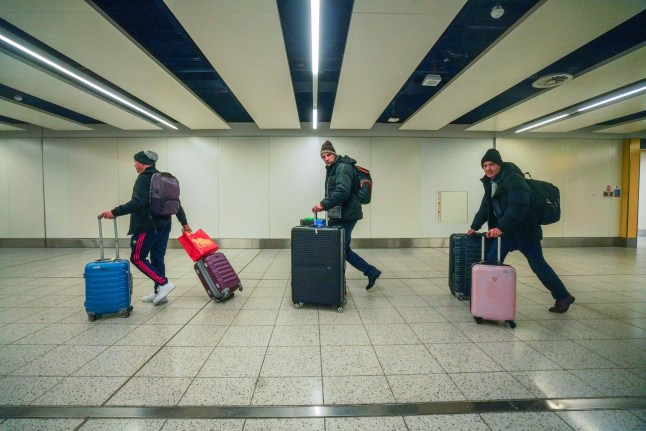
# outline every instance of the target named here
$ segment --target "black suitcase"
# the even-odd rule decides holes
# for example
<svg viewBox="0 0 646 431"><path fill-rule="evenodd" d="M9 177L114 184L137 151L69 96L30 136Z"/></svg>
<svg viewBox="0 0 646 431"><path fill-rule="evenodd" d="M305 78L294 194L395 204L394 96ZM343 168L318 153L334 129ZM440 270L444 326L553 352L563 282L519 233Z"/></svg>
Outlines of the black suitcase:
<svg viewBox="0 0 646 431"><path fill-rule="evenodd" d="M452 294L460 300L469 299L471 291L471 265L481 261L481 240L479 235L468 236L465 234L453 234L450 236L449 249L449 287Z"/></svg>
<svg viewBox="0 0 646 431"><path fill-rule="evenodd" d="M343 307L346 303L345 294L345 273L344 232L343 228L337 227L321 227L297 226L291 230L291 273L292 301L295 308L299 308L305 304L325 306L336 306L338 312L343 312Z"/></svg>

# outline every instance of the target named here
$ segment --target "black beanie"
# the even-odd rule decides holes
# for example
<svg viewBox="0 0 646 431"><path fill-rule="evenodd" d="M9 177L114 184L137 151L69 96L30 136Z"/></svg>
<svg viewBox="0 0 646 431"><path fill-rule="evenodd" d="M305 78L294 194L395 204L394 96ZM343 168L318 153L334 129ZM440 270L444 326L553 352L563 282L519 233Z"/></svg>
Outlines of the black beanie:
<svg viewBox="0 0 646 431"><path fill-rule="evenodd" d="M487 151L481 160L481 162L480 166L482 167L483 164L487 161L492 162L498 165L502 166L503 162L500 154L496 149L492 148L488 150Z"/></svg>
<svg viewBox="0 0 646 431"><path fill-rule="evenodd" d="M321 155L323 155L323 153L331 153L335 155L337 154L332 144L329 140L326 140L323 144L321 148Z"/></svg>
<svg viewBox="0 0 646 431"><path fill-rule="evenodd" d="M155 164L158 159L158 154L153 151L147 150L143 151L140 151L134 155L134 160L145 165L155 165Z"/></svg>

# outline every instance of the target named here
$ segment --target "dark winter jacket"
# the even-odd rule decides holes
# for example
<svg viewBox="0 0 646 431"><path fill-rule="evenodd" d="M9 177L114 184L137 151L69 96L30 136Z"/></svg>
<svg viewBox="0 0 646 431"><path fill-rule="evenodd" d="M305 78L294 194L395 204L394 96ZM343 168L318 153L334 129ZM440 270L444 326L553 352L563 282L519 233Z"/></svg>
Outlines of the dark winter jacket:
<svg viewBox="0 0 646 431"><path fill-rule="evenodd" d="M542 229L534 212L530 210L530 190L522 172L514 163L503 162L501 170L497 177L493 179L497 184L495 192L492 197L492 180L485 176L481 179L483 183L485 192L479 209L474 218L471 228L478 231L486 221L489 229L496 228L500 229L504 236L512 236L520 243L540 241L542 237Z"/></svg>
<svg viewBox="0 0 646 431"><path fill-rule="evenodd" d="M330 166L326 166L325 197L321 203L325 210L329 211L335 207L341 205L341 215L338 219L333 210L330 216L332 223L337 222L344 222L360 220L363 216L361 205L356 194L358 185L355 176L355 171L354 166L357 161L347 156L337 156L335 160Z"/></svg>
<svg viewBox="0 0 646 431"><path fill-rule="evenodd" d="M133 235L145 232L151 232L158 228L172 224L171 216L158 216L152 215L149 209L149 194L151 178L153 173L159 172L154 166L150 166L141 173L138 176L133 187L132 197L130 201L113 209L112 212L114 216L122 216L127 214L131 214L130 223L128 234ZM188 224L184 209L180 206L179 211L176 215L182 225Z"/></svg>

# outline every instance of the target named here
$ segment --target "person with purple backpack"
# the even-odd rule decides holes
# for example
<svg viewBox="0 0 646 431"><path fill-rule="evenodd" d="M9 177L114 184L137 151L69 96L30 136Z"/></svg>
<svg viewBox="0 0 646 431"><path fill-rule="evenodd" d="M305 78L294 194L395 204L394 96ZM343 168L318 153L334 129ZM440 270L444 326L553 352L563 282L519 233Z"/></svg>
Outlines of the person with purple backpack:
<svg viewBox="0 0 646 431"><path fill-rule="evenodd" d="M151 302L155 305L167 302L167 295L175 288L175 284L168 280L165 274L165 265L164 261L172 223L171 215L157 215L152 213L150 207L150 191L152 175L159 172L155 166L158 156L154 151L146 150L134 154L134 167L138 174L134 186L131 200L110 210L103 211L100 216L109 219L129 214L131 215L128 234L132 235L130 243L131 249L130 261L146 276L154 282L154 292L141 298L143 302ZM184 210L180 203L176 216L182 226L182 232L191 232Z"/></svg>

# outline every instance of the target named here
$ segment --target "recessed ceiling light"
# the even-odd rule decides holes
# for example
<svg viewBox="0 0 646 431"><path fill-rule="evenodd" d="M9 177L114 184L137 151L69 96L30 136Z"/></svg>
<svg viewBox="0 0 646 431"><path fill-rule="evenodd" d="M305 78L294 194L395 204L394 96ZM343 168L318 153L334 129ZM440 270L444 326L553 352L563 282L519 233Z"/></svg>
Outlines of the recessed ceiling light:
<svg viewBox="0 0 646 431"><path fill-rule="evenodd" d="M23 101L23 97L22 96L17 94L13 96L13 99L19 102Z"/></svg>
<svg viewBox="0 0 646 431"><path fill-rule="evenodd" d="M399 121L401 119L398 117L391 117L387 119L387 122L391 123L395 123Z"/></svg>

